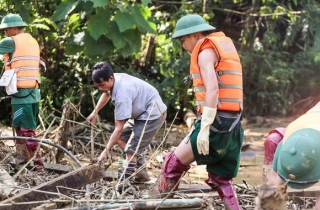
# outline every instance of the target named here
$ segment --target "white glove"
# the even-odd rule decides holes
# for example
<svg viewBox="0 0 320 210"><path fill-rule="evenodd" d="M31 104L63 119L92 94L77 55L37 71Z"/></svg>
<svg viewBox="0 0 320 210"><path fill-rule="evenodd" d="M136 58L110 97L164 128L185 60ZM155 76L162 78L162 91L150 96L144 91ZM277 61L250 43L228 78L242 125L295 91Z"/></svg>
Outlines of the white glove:
<svg viewBox="0 0 320 210"><path fill-rule="evenodd" d="M201 128L198 134L197 139L197 146L198 152L199 154L208 155L209 153L209 142L210 126L213 122L215 118L217 110L217 108L212 108L204 106L201 121Z"/></svg>

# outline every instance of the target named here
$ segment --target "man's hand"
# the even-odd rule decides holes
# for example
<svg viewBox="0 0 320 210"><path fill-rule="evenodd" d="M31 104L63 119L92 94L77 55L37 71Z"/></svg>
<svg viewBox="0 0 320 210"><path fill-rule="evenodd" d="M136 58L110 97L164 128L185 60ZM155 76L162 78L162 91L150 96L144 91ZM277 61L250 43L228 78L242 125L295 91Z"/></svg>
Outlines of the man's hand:
<svg viewBox="0 0 320 210"><path fill-rule="evenodd" d="M276 210L283 210L287 209L286 206L286 195L287 197L286 190L286 186L283 184L279 185L262 185L258 192L258 195L255 200L256 204L255 210L267 210L271 209Z"/></svg>
<svg viewBox="0 0 320 210"><path fill-rule="evenodd" d="M105 162L107 159L108 154L108 150L106 149L104 149L102 153L101 153L99 157L98 162Z"/></svg>
<svg viewBox="0 0 320 210"><path fill-rule="evenodd" d="M199 154L208 155L209 153L209 143L210 127L214 120L216 115L217 109L208 107L205 106L203 110L201 121L201 128L198 134L197 139L197 146L198 152Z"/></svg>
<svg viewBox="0 0 320 210"><path fill-rule="evenodd" d="M93 124L97 123L96 122L97 114L94 112L92 112L86 119Z"/></svg>

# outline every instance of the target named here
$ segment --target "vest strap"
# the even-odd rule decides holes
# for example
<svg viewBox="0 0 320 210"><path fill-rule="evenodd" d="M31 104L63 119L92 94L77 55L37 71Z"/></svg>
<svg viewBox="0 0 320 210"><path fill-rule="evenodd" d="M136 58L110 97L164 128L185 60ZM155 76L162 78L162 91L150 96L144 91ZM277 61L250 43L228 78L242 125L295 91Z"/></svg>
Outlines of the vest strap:
<svg viewBox="0 0 320 210"><path fill-rule="evenodd" d="M232 70L225 70L223 71L216 71L219 76L224 75L235 75L242 76L242 72L240 72Z"/></svg>
<svg viewBox="0 0 320 210"><path fill-rule="evenodd" d="M236 102L243 103L243 100L234 98L219 98L219 101L222 102Z"/></svg>
<svg viewBox="0 0 320 210"><path fill-rule="evenodd" d="M196 100L195 102L197 106L205 105L204 104L205 101L203 100Z"/></svg>
<svg viewBox="0 0 320 210"><path fill-rule="evenodd" d="M33 80L37 80L37 82L39 78L37 77L18 77L17 80L20 81Z"/></svg>
<svg viewBox="0 0 320 210"><path fill-rule="evenodd" d="M242 91L243 87L239 85L231 85L219 84L219 89L225 89L223 88L234 89L241 89Z"/></svg>
<svg viewBox="0 0 320 210"><path fill-rule="evenodd" d="M200 74L198 73L192 73L191 76L191 78L201 78Z"/></svg>
<svg viewBox="0 0 320 210"><path fill-rule="evenodd" d="M216 128L212 125L210 126L210 130L217 133L228 133L232 131L241 119L242 114L242 110L241 108L240 112L225 111L221 110L217 110L217 113L215 119L220 125L222 122L220 117L231 118L236 118L232 124L231 125L229 129L225 131L221 131ZM197 119L200 120L201 118L201 114L198 113L197 115Z"/></svg>
<svg viewBox="0 0 320 210"><path fill-rule="evenodd" d="M16 61L23 60L34 60L39 61L39 62L45 69L46 71L46 66L44 62L38 57L34 56L17 56L19 57L15 57L13 58L9 61L4 64L7 65L11 65L11 63Z"/></svg>
<svg viewBox="0 0 320 210"><path fill-rule="evenodd" d="M195 87L193 88L194 92L202 92L206 91L206 90L205 86L201 86L199 87Z"/></svg>
<svg viewBox="0 0 320 210"><path fill-rule="evenodd" d="M220 102L232 102L243 103L243 100L239 99L231 98L219 98L218 101L218 107L219 107L221 106ZM196 100L195 102L197 106L201 106L204 105L205 101L203 100Z"/></svg>
<svg viewBox="0 0 320 210"><path fill-rule="evenodd" d="M22 70L34 70L39 71L39 67L35 66L25 66L21 67L15 68L15 72Z"/></svg>

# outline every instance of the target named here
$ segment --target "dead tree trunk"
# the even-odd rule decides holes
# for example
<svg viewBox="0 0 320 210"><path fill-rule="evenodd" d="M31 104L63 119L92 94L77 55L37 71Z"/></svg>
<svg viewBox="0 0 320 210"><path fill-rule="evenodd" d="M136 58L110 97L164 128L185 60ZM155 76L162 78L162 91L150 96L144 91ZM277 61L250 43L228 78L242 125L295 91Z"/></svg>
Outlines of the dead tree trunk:
<svg viewBox="0 0 320 210"><path fill-rule="evenodd" d="M65 102L61 119L59 127L57 128L57 132L54 141L54 143L59 143L62 147L67 148L68 140L68 136L70 131L71 123L69 120L73 119L73 118L76 114L74 107L70 101L69 100ZM59 148L55 156L56 162L59 163L63 157L64 156L64 152L60 149Z"/></svg>

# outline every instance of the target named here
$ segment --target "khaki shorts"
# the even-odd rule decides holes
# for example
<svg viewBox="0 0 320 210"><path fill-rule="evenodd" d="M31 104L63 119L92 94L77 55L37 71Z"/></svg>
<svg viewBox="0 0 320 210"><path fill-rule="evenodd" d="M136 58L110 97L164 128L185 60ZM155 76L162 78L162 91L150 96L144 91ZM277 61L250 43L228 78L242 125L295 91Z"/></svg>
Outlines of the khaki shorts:
<svg viewBox="0 0 320 210"><path fill-rule="evenodd" d="M197 146L197 136L200 130L201 122L197 121L195 124L195 128L193 132L190 137L190 141L195 159L198 165L207 165L207 172L215 174L227 178L232 178L236 177L239 169L241 149L243 140L244 133L240 121L238 123L233 130L227 133L217 133L210 130L209 143L209 155L203 155L198 153ZM216 120L212 125L220 131L227 131L230 127L236 118L230 118L220 117L222 122L220 125Z"/></svg>

